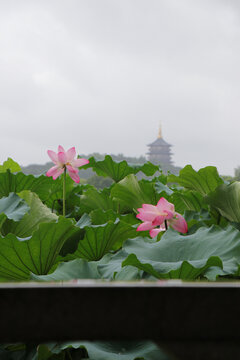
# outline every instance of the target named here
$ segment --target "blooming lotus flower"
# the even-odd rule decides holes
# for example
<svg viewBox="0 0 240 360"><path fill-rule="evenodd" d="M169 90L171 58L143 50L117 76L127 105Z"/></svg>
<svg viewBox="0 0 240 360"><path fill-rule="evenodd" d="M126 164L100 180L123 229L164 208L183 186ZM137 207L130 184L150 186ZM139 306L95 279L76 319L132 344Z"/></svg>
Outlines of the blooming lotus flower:
<svg viewBox="0 0 240 360"><path fill-rule="evenodd" d="M173 203L168 202L165 198L161 197L156 206L149 204L143 204L141 208L137 209L139 213L136 217L144 222L138 226L137 231L145 231L150 230L150 235L153 239L159 232L167 230L165 224L182 233L186 233L188 230L187 224L183 216L176 212Z"/></svg>
<svg viewBox="0 0 240 360"><path fill-rule="evenodd" d="M65 151L63 147L59 145L58 148L58 153L53 152L55 151L49 150L47 151L48 155L55 165L48 170L46 174L49 177L53 176L53 180L57 179L64 171L66 168L68 171L69 175L72 179L74 182L79 183L80 179L78 173L78 167L82 166L89 163L89 160L83 158L75 159L76 153L75 147L73 147Z"/></svg>

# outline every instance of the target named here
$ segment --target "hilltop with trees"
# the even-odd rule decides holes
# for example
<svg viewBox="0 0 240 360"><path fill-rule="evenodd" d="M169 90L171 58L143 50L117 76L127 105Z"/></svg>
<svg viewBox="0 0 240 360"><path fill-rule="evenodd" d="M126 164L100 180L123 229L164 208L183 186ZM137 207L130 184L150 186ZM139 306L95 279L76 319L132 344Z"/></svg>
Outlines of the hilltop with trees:
<svg viewBox="0 0 240 360"><path fill-rule="evenodd" d="M88 183L97 187L97 188L101 188L111 185L112 180L108 178L104 178L95 174L90 168L85 170L80 170L79 173L82 183ZM52 166L52 162L48 162L44 164L31 164L27 166L22 166L22 172L26 174L39 175L46 173L51 166ZM138 157L132 157L121 154L113 155L115 154L110 154L110 155L114 161L121 161L125 160L131 165L140 165L146 163L147 161L146 157L142 156ZM164 173L170 172L174 174L178 174L181 168L171 165L168 166L164 165L160 167ZM89 155L83 154L78 155L83 158L87 158L93 157L97 160L104 160L106 154L94 153L87 154ZM138 176L141 177L141 175Z"/></svg>

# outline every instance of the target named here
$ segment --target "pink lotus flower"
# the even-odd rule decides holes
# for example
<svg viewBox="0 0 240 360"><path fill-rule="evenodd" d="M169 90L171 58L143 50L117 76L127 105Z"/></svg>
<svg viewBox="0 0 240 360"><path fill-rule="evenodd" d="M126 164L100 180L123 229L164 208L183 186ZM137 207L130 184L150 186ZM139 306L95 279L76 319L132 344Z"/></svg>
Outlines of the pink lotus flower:
<svg viewBox="0 0 240 360"><path fill-rule="evenodd" d="M140 212L135 216L144 222L138 226L137 231L145 231L150 230L150 235L153 239L160 232L166 230L165 221L167 225L178 231L185 234L188 230L187 223L182 215L176 212L173 204L168 202L165 198L161 197L156 206L149 204L143 204L142 208L136 209Z"/></svg>
<svg viewBox="0 0 240 360"><path fill-rule="evenodd" d="M59 145L58 148L58 153L53 152L55 151L49 150L47 151L50 158L53 162L55 165L48 170L46 174L49 177L53 176L53 180L57 179L64 171L66 168L68 171L69 175L72 179L74 182L79 183L80 179L78 173L78 167L82 166L89 163L89 160L82 158L74 159L76 155L76 152L75 147L70 148L70 149L65 152L64 148L63 147Z"/></svg>

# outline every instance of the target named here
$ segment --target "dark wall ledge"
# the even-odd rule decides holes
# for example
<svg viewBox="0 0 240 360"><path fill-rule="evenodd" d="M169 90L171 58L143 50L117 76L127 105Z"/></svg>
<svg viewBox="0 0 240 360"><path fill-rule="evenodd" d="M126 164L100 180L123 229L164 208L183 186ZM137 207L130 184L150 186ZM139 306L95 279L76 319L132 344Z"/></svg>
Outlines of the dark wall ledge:
<svg viewBox="0 0 240 360"><path fill-rule="evenodd" d="M240 333L239 321L240 317L240 282L218 282L214 283L170 281L148 282L106 282L77 280L72 282L44 283L0 283L0 317L1 321L0 338L0 343L19 342L36 342L78 340L153 340L177 352L185 351L185 359L187 359L185 343L189 349L200 343L210 347L217 343L232 349L236 347L239 355ZM218 355L217 359L222 359Z"/></svg>

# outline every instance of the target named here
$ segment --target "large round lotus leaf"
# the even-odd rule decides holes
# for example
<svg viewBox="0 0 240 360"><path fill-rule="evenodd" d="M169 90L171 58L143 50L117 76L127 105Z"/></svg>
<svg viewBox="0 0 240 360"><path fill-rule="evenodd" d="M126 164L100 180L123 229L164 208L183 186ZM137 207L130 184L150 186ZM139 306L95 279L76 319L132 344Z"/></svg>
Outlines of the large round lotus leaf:
<svg viewBox="0 0 240 360"><path fill-rule="evenodd" d="M115 222L110 221L103 225L93 226L85 228L85 235L83 239L79 241L78 247L74 254L75 258L83 258L90 261L95 261L99 260L110 250L118 250L122 245L124 241L135 236L136 230L129 224L124 222L117 219Z"/></svg>
<svg viewBox="0 0 240 360"><path fill-rule="evenodd" d="M17 221L21 220L24 215L28 212L30 208L26 201L14 193L10 193L8 197L4 197L0 199L0 213L4 213L7 217L9 219L13 219L11 220Z"/></svg>
<svg viewBox="0 0 240 360"><path fill-rule="evenodd" d="M209 194L206 199L208 203L219 211L222 216L233 222L240 222L240 182L235 182L229 185L223 184L218 187L213 193Z"/></svg>
<svg viewBox="0 0 240 360"><path fill-rule="evenodd" d="M15 235L9 234L5 237L0 237L0 279L15 280L29 279L31 272L37 274L47 274L55 263L58 255L65 241L75 232L79 230L70 219L60 218L58 222L52 223L44 223L40 224L38 230L35 231L31 237L19 240Z"/></svg>
<svg viewBox="0 0 240 360"><path fill-rule="evenodd" d="M88 213L96 209L101 209L106 211L110 209L115 210L117 210L117 202L113 200L110 196L109 189L98 190L92 186L93 187L88 187L86 191L80 197L80 207L83 208L84 212Z"/></svg>
<svg viewBox="0 0 240 360"><path fill-rule="evenodd" d="M123 221L126 223L134 225L134 224L138 224L139 220L137 219L135 214L120 214L110 209L106 211L99 209L98 209L91 211L90 216L93 225L98 225L107 223L109 221L115 221L118 217L118 219Z"/></svg>
<svg viewBox="0 0 240 360"><path fill-rule="evenodd" d="M99 279L100 275L97 269L97 263L93 262L88 262L82 259L76 259L65 263L60 263L57 268L53 273L46 275L41 275L31 274L31 278L36 281L65 281L75 279Z"/></svg>
<svg viewBox="0 0 240 360"><path fill-rule="evenodd" d="M59 354L63 351L68 349L70 353L71 350L84 348L87 351L89 360L132 360L136 359L151 360L167 360L170 358L162 352L157 345L150 341L143 341L139 342L135 341L130 342L124 341L100 342L98 341L93 342L83 341L79 341L77 342L68 342L68 343L40 345L38 348L38 360L46 360L45 354ZM41 349L42 346L45 349Z"/></svg>
<svg viewBox="0 0 240 360"><path fill-rule="evenodd" d="M113 186L111 190L111 196L116 199L121 203L125 205L129 210L136 209L140 207L145 203L152 204L156 204L159 199L159 194L157 194L155 190L154 183L144 180L138 181L136 177L131 173L118 183Z"/></svg>
<svg viewBox="0 0 240 360"><path fill-rule="evenodd" d="M89 164L84 167L85 168L91 168L100 176L109 177L115 181L116 182L120 181L122 179L129 174L134 173L134 169L130 166L128 164L125 160L120 162L114 162L110 155L106 155L104 160L96 161L92 156L89 160Z"/></svg>
<svg viewBox="0 0 240 360"><path fill-rule="evenodd" d="M37 195L28 190L24 190L17 195L24 200L31 210L23 216L21 220L16 222L12 220L6 220L3 225L2 232L5 235L11 233L23 238L32 235L33 231L35 231L39 226L39 224L44 223L56 221L59 218L45 205L44 205Z"/></svg>
<svg viewBox="0 0 240 360"><path fill-rule="evenodd" d="M199 193L194 191L188 190L179 190L175 192L174 192L170 198L169 201L173 203L175 206L175 210L181 214L183 214L185 210L197 211L201 211L201 209L206 208L207 208L207 204L205 202L204 204L204 199L202 195Z"/></svg>
<svg viewBox="0 0 240 360"><path fill-rule="evenodd" d="M107 279L122 281L136 280L141 279L142 271L141 271L135 267L131 266L128 266L122 267L122 263L126 258L128 255L123 249L115 254L106 254L100 261L96 262L97 266L98 266L98 270L101 275L102 278Z"/></svg>
<svg viewBox="0 0 240 360"><path fill-rule="evenodd" d="M152 176L155 172L159 170L159 166L151 164L152 163L148 162L142 165L137 165L131 166L124 160L120 162L114 161L110 155L106 155L104 160L95 161L94 157L89 158L89 163L83 167L86 169L91 168L100 176L109 177L116 182L118 182L130 174L135 174L141 171L148 176Z"/></svg>
<svg viewBox="0 0 240 360"><path fill-rule="evenodd" d="M13 173L21 171L21 168L19 164L12 159L10 158L9 158L2 164L4 165L0 165L0 173L7 172L5 171L9 170Z"/></svg>
<svg viewBox="0 0 240 360"><path fill-rule="evenodd" d="M54 202L58 199L62 199L62 179L60 178L54 180L51 178L44 175L38 176L26 175L21 172L16 173L18 174L13 174L9 171L3 172L0 171L0 198L4 196L8 196L12 192L18 193L24 190L29 190L32 192L36 193L39 197L48 207L52 207ZM66 183L66 192L68 193L73 187L73 182L68 175Z"/></svg>
<svg viewBox="0 0 240 360"><path fill-rule="evenodd" d="M215 190L220 184L223 184L223 179L219 175L216 167L210 166L201 169L197 172L193 169L191 165L186 165L179 173L179 177L171 174L168 178L168 182L175 182L189 190L193 190L199 193L204 196Z"/></svg>
<svg viewBox="0 0 240 360"><path fill-rule="evenodd" d="M192 280L204 275L209 267L215 267L214 276L226 274L235 274L238 268L238 263L240 263L240 232L231 226L224 230L216 226L209 228L201 228L193 234L184 236L170 229L165 233L159 242L153 242L143 238L136 238L125 242L124 249L129 255L123 263L123 266L130 265L135 266L158 278L163 278L168 279L175 278Z"/></svg>

